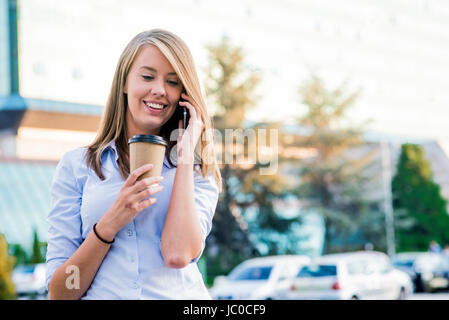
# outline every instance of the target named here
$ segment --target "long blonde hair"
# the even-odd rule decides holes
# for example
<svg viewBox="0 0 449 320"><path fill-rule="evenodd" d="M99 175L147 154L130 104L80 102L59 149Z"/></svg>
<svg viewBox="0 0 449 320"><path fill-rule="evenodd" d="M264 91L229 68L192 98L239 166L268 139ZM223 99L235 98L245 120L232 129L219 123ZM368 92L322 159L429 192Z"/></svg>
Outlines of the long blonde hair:
<svg viewBox="0 0 449 320"><path fill-rule="evenodd" d="M115 140L118 156L118 165L121 176L125 179L129 176L129 161L126 156L128 152L126 115L127 101L124 91L125 81L140 48L145 45L152 45L158 48L171 64L183 85L184 89L196 105L204 125L201 137L201 145L200 164L202 176L206 177L210 172L214 173L220 192L222 191L222 179L215 155L212 131L213 127L212 120L208 114L206 104L202 93L193 58L187 46L182 39L168 31L159 28L139 33L130 41L120 56L115 72L110 92L97 136L92 143L88 146L86 159L88 166L94 170L101 180L105 179L101 169L101 151L110 141ZM161 128L160 133L169 143L166 153L167 160L173 166L170 155L172 149L178 141L170 141L170 136L173 130L178 129L178 121L172 116Z"/></svg>

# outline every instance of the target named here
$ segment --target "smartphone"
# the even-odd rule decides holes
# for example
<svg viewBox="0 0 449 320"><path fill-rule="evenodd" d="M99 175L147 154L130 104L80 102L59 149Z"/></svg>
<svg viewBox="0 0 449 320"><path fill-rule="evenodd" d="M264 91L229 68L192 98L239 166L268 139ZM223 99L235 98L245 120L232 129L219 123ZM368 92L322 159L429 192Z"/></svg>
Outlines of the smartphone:
<svg viewBox="0 0 449 320"><path fill-rule="evenodd" d="M188 124L190 117L190 115L188 110L186 107L177 105L179 106L176 108L175 115L174 114L176 121L177 124L180 119L182 120L182 126L184 130L185 130ZM180 101L185 101L182 99L180 99ZM183 92L184 93L185 93L184 89Z"/></svg>

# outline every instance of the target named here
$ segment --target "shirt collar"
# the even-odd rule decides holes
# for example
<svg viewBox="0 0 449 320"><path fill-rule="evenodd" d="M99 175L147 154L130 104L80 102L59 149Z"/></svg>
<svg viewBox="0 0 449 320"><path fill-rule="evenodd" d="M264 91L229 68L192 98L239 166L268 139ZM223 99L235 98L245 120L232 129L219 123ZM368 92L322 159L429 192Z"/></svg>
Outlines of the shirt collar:
<svg viewBox="0 0 449 320"><path fill-rule="evenodd" d="M104 152L108 149L112 150L114 152L115 156L115 160L117 161L119 157L119 155L116 148L115 140L111 140L111 141L107 143L101 151L101 156L99 157L102 157ZM166 157L164 157L163 164L165 167L170 168L170 166Z"/></svg>
<svg viewBox="0 0 449 320"><path fill-rule="evenodd" d="M115 143L115 140L111 140L111 141L107 143L103 149L102 149L100 153L102 155L99 157L102 157L104 152L108 149L110 149L114 152L115 156L115 159L117 162L118 158L118 154Z"/></svg>

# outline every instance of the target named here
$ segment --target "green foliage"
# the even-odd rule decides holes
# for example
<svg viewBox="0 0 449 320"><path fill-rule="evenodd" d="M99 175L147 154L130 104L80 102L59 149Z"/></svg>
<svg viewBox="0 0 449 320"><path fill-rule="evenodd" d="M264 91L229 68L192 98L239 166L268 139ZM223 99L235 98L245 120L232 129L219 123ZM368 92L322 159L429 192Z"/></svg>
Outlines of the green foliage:
<svg viewBox="0 0 449 320"><path fill-rule="evenodd" d="M12 272L15 262L15 258L8 254L8 245L3 235L0 234L0 300L8 300L16 298L16 294L14 285L12 281Z"/></svg>
<svg viewBox="0 0 449 320"><path fill-rule="evenodd" d="M441 196L440 188L433 180L431 168L429 163L426 159L422 147L411 144L404 144L401 148L401 152L397 166L396 173L392 181L393 205L395 211L397 251L420 251L427 250L430 242L434 240L441 244L449 244L449 218L447 210L447 201Z"/></svg>
<svg viewBox="0 0 449 320"><path fill-rule="evenodd" d="M32 255L30 261L33 264L41 263L45 262L45 256L46 242L41 242L38 237L37 231L35 229L33 232L33 248Z"/></svg>
<svg viewBox="0 0 449 320"><path fill-rule="evenodd" d="M32 249L31 253L26 251L20 244L9 244L9 254L15 257L15 263L14 268L18 265L22 265L42 263L46 261L46 256L47 242L41 241L39 240L37 231L35 229L33 232L33 242Z"/></svg>

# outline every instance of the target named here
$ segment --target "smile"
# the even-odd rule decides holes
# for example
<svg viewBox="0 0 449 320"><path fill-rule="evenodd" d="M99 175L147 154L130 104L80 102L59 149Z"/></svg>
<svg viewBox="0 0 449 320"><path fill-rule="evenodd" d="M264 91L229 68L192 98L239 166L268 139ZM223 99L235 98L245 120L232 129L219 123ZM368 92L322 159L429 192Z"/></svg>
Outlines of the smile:
<svg viewBox="0 0 449 320"><path fill-rule="evenodd" d="M153 113L157 114L161 113L166 109L168 105L159 104L157 103L152 103L144 100L143 102L146 107L147 107L146 109Z"/></svg>

